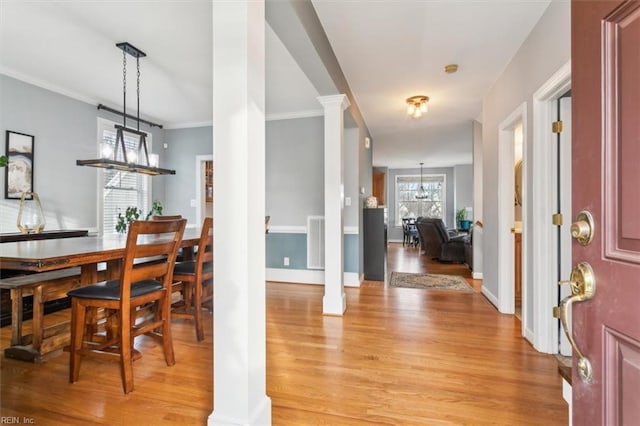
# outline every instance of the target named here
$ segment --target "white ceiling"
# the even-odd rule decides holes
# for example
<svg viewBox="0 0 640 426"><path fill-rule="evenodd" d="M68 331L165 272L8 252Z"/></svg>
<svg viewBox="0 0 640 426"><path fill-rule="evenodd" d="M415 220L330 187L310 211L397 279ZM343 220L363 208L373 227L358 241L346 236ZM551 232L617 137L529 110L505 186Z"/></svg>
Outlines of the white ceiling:
<svg viewBox="0 0 640 426"><path fill-rule="evenodd" d="M482 98L515 53L550 1L444 0L324 1L314 0L313 4L371 133L374 143L374 164L392 167L416 167L421 160L429 167L471 163L471 121L480 115ZM206 0L186 1L86 1L44 2L0 1L0 72L43 87L95 104L102 103L118 109L122 109L122 52L114 46L116 42L127 41L146 52L148 57L141 59L141 115L170 127L212 124L212 55L211 2ZM318 93L271 29L266 27L266 111L270 117L311 114L321 110L316 99ZM431 97L429 114L415 121L406 116L404 99L418 93ZM128 55L128 112L135 114L135 60ZM458 73L449 76L443 72L444 65L453 62L461 65Z"/></svg>

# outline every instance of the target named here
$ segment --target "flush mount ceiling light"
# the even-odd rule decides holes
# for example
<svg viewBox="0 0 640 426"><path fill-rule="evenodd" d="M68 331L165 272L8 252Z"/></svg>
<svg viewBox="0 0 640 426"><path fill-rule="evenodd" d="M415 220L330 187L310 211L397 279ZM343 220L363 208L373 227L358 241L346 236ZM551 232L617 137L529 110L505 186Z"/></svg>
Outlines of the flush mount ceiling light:
<svg viewBox="0 0 640 426"><path fill-rule="evenodd" d="M116 130L115 146L108 144L101 150L101 158L88 160L77 160L76 164L80 166L88 166L151 175L160 175L175 174L175 170L164 169L158 167L158 156L148 152L146 141L147 133L140 130L140 66L139 59L146 56L145 53L127 42L122 42L115 45L123 51L123 124L114 126ZM127 127L126 120L128 116L126 110L126 64L127 54L136 58L137 74L137 129ZM125 146L124 134L138 138L138 150L127 150ZM98 109L107 109L103 107ZM110 109L113 112L120 113Z"/></svg>
<svg viewBox="0 0 640 426"><path fill-rule="evenodd" d="M428 108L427 104L429 100L429 96L420 95L416 95L406 99L407 107L407 114L413 118L418 118L422 116L422 114L427 112Z"/></svg>
<svg viewBox="0 0 640 426"><path fill-rule="evenodd" d="M458 64L449 64L444 66L444 71L449 74L457 72L458 68Z"/></svg>

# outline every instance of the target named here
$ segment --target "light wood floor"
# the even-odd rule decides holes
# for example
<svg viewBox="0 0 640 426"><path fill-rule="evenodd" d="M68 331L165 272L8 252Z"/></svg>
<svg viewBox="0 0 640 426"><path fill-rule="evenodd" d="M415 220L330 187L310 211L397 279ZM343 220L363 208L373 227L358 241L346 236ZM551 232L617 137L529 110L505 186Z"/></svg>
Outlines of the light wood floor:
<svg viewBox="0 0 640 426"><path fill-rule="evenodd" d="M397 288L390 288L379 282L365 282L360 289L347 288L348 308L344 317L326 317L321 314L323 288L319 286L267 283L267 393L271 397L273 425L361 425L378 424L401 425L567 425L567 407L561 396L561 380L557 373L557 364L553 356L537 353L520 335L520 322L513 317L499 314L479 292L481 282L471 280L469 271L462 265L441 265L426 261L414 248L403 249L400 244L390 244L389 271L449 273L464 276L474 286L475 293ZM212 353L211 322L207 323L205 342L197 344L191 323L174 320L173 328L177 364L173 367L165 367L160 347L145 336L136 341L144 356L134 364L135 390L129 395L122 394L117 364L90 359L83 362L79 383L68 384L68 353L63 353L39 365L0 358L0 415L25 417L40 425L101 424L117 425L204 424L212 409ZM0 329L0 346L7 347L9 340L9 328Z"/></svg>

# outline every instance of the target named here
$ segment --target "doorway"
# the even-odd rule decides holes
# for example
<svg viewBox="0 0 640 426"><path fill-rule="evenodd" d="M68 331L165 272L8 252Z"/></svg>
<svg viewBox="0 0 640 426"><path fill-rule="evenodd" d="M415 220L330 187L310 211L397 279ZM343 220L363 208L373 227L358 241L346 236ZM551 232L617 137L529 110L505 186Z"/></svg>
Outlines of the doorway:
<svg viewBox="0 0 640 426"><path fill-rule="evenodd" d="M499 128L499 168L498 173L499 177L498 236L499 278L497 301L498 310L503 313L510 314L516 314L516 296L521 307L518 312L523 319L527 314L527 291L526 268L527 250L526 245L527 197L527 106L524 102L501 122Z"/></svg>
<svg viewBox="0 0 640 426"><path fill-rule="evenodd" d="M213 204L214 198L213 187L214 183L213 178L213 155L198 155L195 162L196 178L196 223L201 224L205 217L213 217Z"/></svg>
<svg viewBox="0 0 640 426"><path fill-rule="evenodd" d="M558 321L551 314L561 295L557 283L559 278L568 280L571 263L571 248L569 227L571 223L571 141L570 100L568 96L571 86L571 63L567 62L546 82L533 94L533 110L535 143L532 144L532 191L531 226L534 231L531 235L531 250L534 255L531 260L531 282L536 283L532 290L532 317L528 323L527 337L538 351L554 354L559 353L560 339L564 338L558 327ZM559 120L559 116L563 123L563 131L559 134L554 132L553 123ZM561 225L552 225L561 221L558 213L562 214Z"/></svg>

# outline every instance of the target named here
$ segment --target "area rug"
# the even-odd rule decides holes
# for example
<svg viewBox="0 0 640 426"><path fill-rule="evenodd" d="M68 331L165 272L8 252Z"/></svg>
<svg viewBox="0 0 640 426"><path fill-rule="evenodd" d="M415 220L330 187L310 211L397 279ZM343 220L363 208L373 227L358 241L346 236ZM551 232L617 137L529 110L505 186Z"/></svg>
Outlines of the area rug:
<svg viewBox="0 0 640 426"><path fill-rule="evenodd" d="M436 274L414 273L391 272L390 287L397 287L444 290L451 290L465 292L473 292L472 288L463 277L459 276Z"/></svg>

